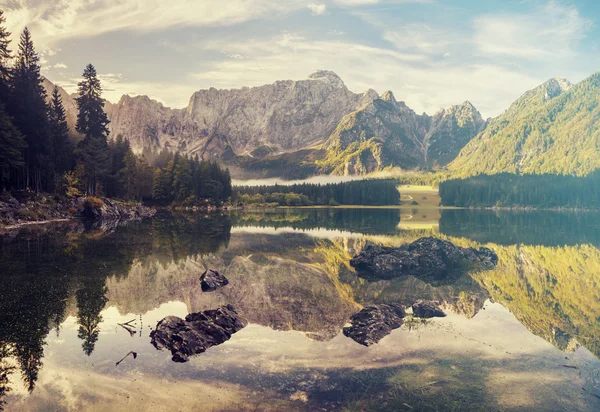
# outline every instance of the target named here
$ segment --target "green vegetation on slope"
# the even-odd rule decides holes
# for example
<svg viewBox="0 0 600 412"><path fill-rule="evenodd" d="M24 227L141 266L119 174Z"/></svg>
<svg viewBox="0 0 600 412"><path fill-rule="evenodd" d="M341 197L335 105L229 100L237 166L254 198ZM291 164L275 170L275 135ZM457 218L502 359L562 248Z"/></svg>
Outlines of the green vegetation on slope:
<svg viewBox="0 0 600 412"><path fill-rule="evenodd" d="M393 167L400 167L404 169L429 169L444 166L456 157L458 153L481 129L485 123L478 112L471 103L467 102L440 112L431 117L425 114L419 116L403 102L397 102L391 92L386 92L382 96L343 118L324 146L326 150L324 158L316 163L322 172L347 175L356 174L365 174Z"/></svg>
<svg viewBox="0 0 600 412"><path fill-rule="evenodd" d="M513 104L504 114L491 121L488 127L468 144L449 168L455 176L470 176L480 174L514 173L523 174L570 174L580 176L586 175L600 167L600 157L598 153L600 146L600 74L596 74L572 87L565 80L553 79L527 93Z"/></svg>
<svg viewBox="0 0 600 412"><path fill-rule="evenodd" d="M567 176L547 174L543 175L515 175L504 173L488 176L483 175L462 179L455 179L442 182L439 186L439 192L444 206L474 207L512 207L523 206L541 208L567 208L600 209L600 171L593 173L586 177Z"/></svg>
<svg viewBox="0 0 600 412"><path fill-rule="evenodd" d="M397 189L398 182L394 180L373 179L371 180L362 180L333 184L322 185L318 184L298 184L287 186L278 185L270 186L241 186L235 188L234 201L244 204L269 204L282 206L337 205L362 205L377 206L400 205L400 195Z"/></svg>

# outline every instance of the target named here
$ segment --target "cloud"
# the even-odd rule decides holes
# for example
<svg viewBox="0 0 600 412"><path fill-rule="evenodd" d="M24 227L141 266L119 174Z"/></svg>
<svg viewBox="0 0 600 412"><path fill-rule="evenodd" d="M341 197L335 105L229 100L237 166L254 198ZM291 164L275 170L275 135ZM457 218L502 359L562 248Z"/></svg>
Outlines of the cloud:
<svg viewBox="0 0 600 412"><path fill-rule="evenodd" d="M326 5L324 4L318 4L312 3L308 5L308 7L312 12L313 15L321 15L325 13L326 9Z"/></svg>
<svg viewBox="0 0 600 412"><path fill-rule="evenodd" d="M361 6L378 4L382 3L389 4L415 4L432 3L436 0L333 0L336 4L344 6Z"/></svg>
<svg viewBox="0 0 600 412"><path fill-rule="evenodd" d="M393 90L398 100L405 100L409 106L419 112L433 113L444 107L460 103L467 99L473 102L485 116L498 115L523 92L540 84L544 80L492 64L471 64L434 58L425 53L405 53L392 49L368 46L346 41L322 40L312 40L296 33L285 33L273 38L251 41L214 43L208 47L217 47L231 53L243 53L247 57L243 62L230 59L208 63L202 71L191 75L200 87L236 88L244 86L256 86L273 83L275 79L302 79L318 69L325 68L335 71L353 92L364 92L371 87L381 92L389 89Z"/></svg>
<svg viewBox="0 0 600 412"><path fill-rule="evenodd" d="M507 56L528 59L551 59L559 57L568 57L574 55L580 42L592 27L593 23L588 19L582 16L576 7L564 5L555 1L550 1L532 13L515 13L499 15L485 15L475 19L475 42L481 54L491 56Z"/></svg>
<svg viewBox="0 0 600 412"><path fill-rule="evenodd" d="M66 64L62 63L57 63L52 66L55 69L66 69L69 67Z"/></svg>
<svg viewBox="0 0 600 412"><path fill-rule="evenodd" d="M174 27L180 28L194 26L227 26L263 17L269 18L305 7L306 3L301 0L291 0L283 2L268 0L169 0L99 0L95 1L85 0L13 0L4 5L9 30L13 31L13 36L21 32L27 24L38 42L48 44L71 38L93 37L105 33L122 30L141 32L162 30Z"/></svg>
<svg viewBox="0 0 600 412"><path fill-rule="evenodd" d="M388 30L383 33L382 37L391 43L397 48L403 50L412 50L424 53L437 53L442 54L447 53L447 49L459 43L464 43L465 39L451 33L446 30L439 28L433 28L429 25L421 23L412 23L403 26L392 31Z"/></svg>
<svg viewBox="0 0 600 412"><path fill-rule="evenodd" d="M120 73L106 73L98 75L103 90L102 97L113 103L117 103L123 95L136 96L144 95L163 104L168 107L177 108L184 108L189 102L189 98L196 89L188 83L182 82L178 79L173 83L146 81L140 81L128 78ZM54 72L49 78L53 83L63 88L70 94L77 92L77 84L81 81L81 77L71 77L67 74Z"/></svg>

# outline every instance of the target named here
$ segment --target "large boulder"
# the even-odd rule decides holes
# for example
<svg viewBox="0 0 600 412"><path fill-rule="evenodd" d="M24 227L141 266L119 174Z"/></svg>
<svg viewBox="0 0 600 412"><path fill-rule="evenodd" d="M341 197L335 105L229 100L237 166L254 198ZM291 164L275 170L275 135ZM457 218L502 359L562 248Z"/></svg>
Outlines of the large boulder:
<svg viewBox="0 0 600 412"><path fill-rule="evenodd" d="M391 333L391 331L400 327L406 314L403 307L397 304L381 304L367 307L352 316L350 320L352 325L342 329L344 335L365 346L370 346L377 343L383 338Z"/></svg>
<svg viewBox="0 0 600 412"><path fill-rule="evenodd" d="M203 292L211 292L215 290L225 286L229 283L228 279L217 271L210 269L208 269L201 275L200 280L201 288Z"/></svg>
<svg viewBox="0 0 600 412"><path fill-rule="evenodd" d="M186 316L185 320L174 316L169 316L159 321L156 328L150 335L152 344L159 350L164 349L171 350L173 362L187 362L191 355L202 353L212 346L219 345L230 339L232 335L245 327L247 322L232 305L227 305L215 310L209 310L199 313L192 313Z"/></svg>
<svg viewBox="0 0 600 412"><path fill-rule="evenodd" d="M407 247L394 248L375 245L369 245L358 255L353 258L350 263L362 277L388 280L402 276L415 276L433 285L455 280L467 271L476 270L489 270L496 266L498 259L497 255L491 250L483 247L479 249L458 247L450 242L432 237L418 239Z"/></svg>

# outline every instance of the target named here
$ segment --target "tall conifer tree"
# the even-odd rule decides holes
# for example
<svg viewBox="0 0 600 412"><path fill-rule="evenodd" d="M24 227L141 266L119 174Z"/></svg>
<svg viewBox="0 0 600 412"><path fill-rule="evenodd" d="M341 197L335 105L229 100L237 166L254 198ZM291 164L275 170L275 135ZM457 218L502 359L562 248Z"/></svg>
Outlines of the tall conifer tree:
<svg viewBox="0 0 600 412"><path fill-rule="evenodd" d="M13 71L11 97L9 109L14 119L14 123L26 138L27 146L25 153L25 167L24 186L40 191L47 182L44 178L48 176L51 165L49 154L50 145L48 117L48 107L46 103L46 92L42 85L43 80L40 73L39 58L35 50L29 29L25 28L21 36L15 67Z"/></svg>
<svg viewBox="0 0 600 412"><path fill-rule="evenodd" d="M107 138L109 132L107 126L109 121L104 110L104 102L101 97L102 91L100 81L97 76L96 69L90 64L84 69L83 79L78 85L78 92L79 96L76 100L78 105L77 131L85 136L77 149L81 160L84 165L87 181L87 193L93 195L97 193L97 185L106 177L109 167L108 147Z"/></svg>
<svg viewBox="0 0 600 412"><path fill-rule="evenodd" d="M11 58L10 41L10 34L4 26L6 20L4 16L4 12L0 9L0 188L10 187L11 183L11 179L17 175L17 171L22 170L24 164L23 155L26 145L24 137L14 125L12 117L6 112L6 105L8 105L11 76L10 62Z"/></svg>
<svg viewBox="0 0 600 412"><path fill-rule="evenodd" d="M0 101L0 188L11 187L11 182L24 165L23 158L23 152L26 146L25 140L23 136L16 127L12 124L12 118L8 115L4 109L4 105Z"/></svg>
<svg viewBox="0 0 600 412"><path fill-rule="evenodd" d="M65 109L63 103L58 87L55 86L52 93L49 111L50 127L52 142L52 153L54 161L54 167L55 179L72 168L72 148L69 139L69 131L67 122Z"/></svg>
<svg viewBox="0 0 600 412"><path fill-rule="evenodd" d="M10 34L4 26L6 21L3 10L0 9L0 99L6 106L9 94L9 87L11 79L11 72L9 63L12 58L12 52L9 48L10 44Z"/></svg>

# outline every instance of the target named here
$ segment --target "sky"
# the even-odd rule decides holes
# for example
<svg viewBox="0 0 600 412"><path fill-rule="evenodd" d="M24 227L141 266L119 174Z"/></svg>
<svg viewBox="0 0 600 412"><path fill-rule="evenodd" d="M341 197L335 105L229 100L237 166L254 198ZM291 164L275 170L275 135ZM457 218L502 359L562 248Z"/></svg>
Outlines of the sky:
<svg viewBox="0 0 600 412"><path fill-rule="evenodd" d="M350 0L0 0L0 8L4 10L8 27L16 41L25 26L29 27L43 64L43 75L72 92L86 64L93 63L100 74L106 99L116 103L123 94L148 96L174 108L185 108L193 92L210 87L235 88L268 84L278 80L301 80L320 69L332 70L341 77L350 90L361 93L372 87L379 93L389 90L416 111L432 114L443 108L470 100L485 117L499 115L524 92L553 77L564 77L576 83L600 70L600 2L592 0Z"/></svg>

